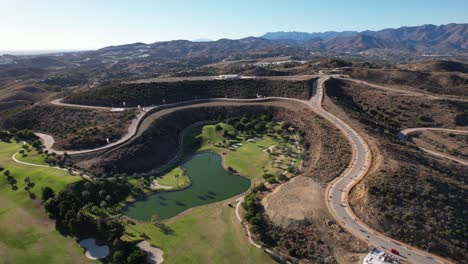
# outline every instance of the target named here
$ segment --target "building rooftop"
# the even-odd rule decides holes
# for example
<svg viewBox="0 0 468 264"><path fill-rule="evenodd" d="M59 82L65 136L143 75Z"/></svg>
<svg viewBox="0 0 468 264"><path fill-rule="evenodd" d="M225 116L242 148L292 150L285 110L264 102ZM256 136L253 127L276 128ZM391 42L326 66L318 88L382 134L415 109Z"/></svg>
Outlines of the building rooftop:
<svg viewBox="0 0 468 264"><path fill-rule="evenodd" d="M363 264L396 264L400 263L397 257L394 255L387 253L384 252L378 249L374 249L363 259Z"/></svg>

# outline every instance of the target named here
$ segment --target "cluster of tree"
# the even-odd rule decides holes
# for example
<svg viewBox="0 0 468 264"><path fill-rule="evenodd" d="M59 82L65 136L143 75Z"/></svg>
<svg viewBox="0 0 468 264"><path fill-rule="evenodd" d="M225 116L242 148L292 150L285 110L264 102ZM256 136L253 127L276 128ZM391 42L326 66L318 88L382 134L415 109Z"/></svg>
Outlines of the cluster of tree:
<svg viewBox="0 0 468 264"><path fill-rule="evenodd" d="M258 200L257 195L258 193L266 190L266 186L262 183L252 188L250 193L246 196L242 205L246 212L244 216L245 220L251 224L250 231L254 233L264 233L264 225L261 212L261 206Z"/></svg>
<svg viewBox="0 0 468 264"><path fill-rule="evenodd" d="M0 168L0 171L4 171L3 172L4 177L6 177L8 183L14 191L18 190L17 181L11 174L11 173L8 169Z"/></svg>
<svg viewBox="0 0 468 264"><path fill-rule="evenodd" d="M228 117L223 121L228 124L233 126L237 133L244 133L249 135L264 134L269 128L269 132L274 132L273 128L274 124L272 123L273 117L272 115L262 115L259 117L251 114L247 114L241 117ZM225 130L223 136L227 137L231 136ZM217 126L216 130L223 130L219 129Z"/></svg>
<svg viewBox="0 0 468 264"><path fill-rule="evenodd" d="M5 130L1 130L0 133L0 140L3 141L8 142L14 139L14 140L21 141L25 141L29 142L34 145L33 146L37 145L41 145L40 144L39 138L34 134L34 132L28 129L23 129L19 130L15 128L11 128L13 129Z"/></svg>
<svg viewBox="0 0 468 264"><path fill-rule="evenodd" d="M0 167L0 172L4 171L3 172L3 174L7 181L10 185L13 191L19 190L18 189L18 185L17 187L18 182L13 176L9 170L7 169L5 170L4 168ZM35 183L31 181L31 179L30 177L26 177L25 179L24 177L24 183L25 181L26 185L24 188L24 189L28 194L31 199L36 199L36 196L34 192L32 192L32 190L35 185Z"/></svg>
<svg viewBox="0 0 468 264"><path fill-rule="evenodd" d="M273 174L270 173L266 173L262 176L268 183L273 184L280 182L283 182L287 180L288 179L284 174L280 174L277 176L276 176Z"/></svg>
<svg viewBox="0 0 468 264"><path fill-rule="evenodd" d="M74 165L73 161L72 161L70 156L66 153L65 153L62 155L56 155L56 153L52 152L51 153L46 150L44 152L46 155L45 161L52 166L58 166L62 168L67 167L73 167ZM40 149L38 152L41 153Z"/></svg>
<svg viewBox="0 0 468 264"><path fill-rule="evenodd" d="M56 220L56 227L64 233L71 235L79 239L90 237L94 237L101 241L105 241L113 249L113 254L106 259L111 263L127 263L138 264L147 262L147 254L139 249L135 244L122 240L125 228L121 220L106 213L106 210L111 211L113 206L124 200L126 196L130 193L130 187L126 184L122 182L99 182L95 183L88 181L83 181L69 185L67 188L56 195L52 189L48 187L43 188L41 197L44 207L50 218Z"/></svg>

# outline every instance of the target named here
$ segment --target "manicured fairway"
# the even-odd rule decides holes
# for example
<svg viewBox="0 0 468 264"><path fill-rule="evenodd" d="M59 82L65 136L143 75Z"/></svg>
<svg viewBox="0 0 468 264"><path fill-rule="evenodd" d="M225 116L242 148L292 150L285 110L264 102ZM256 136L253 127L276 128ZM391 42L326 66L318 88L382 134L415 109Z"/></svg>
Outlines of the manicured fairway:
<svg viewBox="0 0 468 264"><path fill-rule="evenodd" d="M218 153L224 153L225 161L225 165L233 168L241 174L251 179L255 184L263 180L261 176L265 173L278 174L282 173L284 169L275 168L271 159L265 150L271 146L290 145L281 141L278 134L268 135L264 135L259 139L247 141L251 137L238 135L233 139L229 140L229 144L241 143L241 145L234 149L222 146L224 138L221 131L216 131L216 125L206 125L201 128L194 129L184 140L186 148L193 145L194 138L198 138L200 143L196 151L212 151ZM234 134L234 129L231 125L223 123L219 123L222 129ZM280 130L279 124L276 129Z"/></svg>
<svg viewBox="0 0 468 264"><path fill-rule="evenodd" d="M29 151L27 151L23 152L27 155L24 155L20 153L17 154L16 157L19 161L21 161L34 164L43 165L48 165L45 161L46 154L40 154L35 150L30 148Z"/></svg>
<svg viewBox="0 0 468 264"><path fill-rule="evenodd" d="M0 173L0 263L48 263L91 263L85 257L81 249L73 239L64 237L56 231L54 223L49 220L39 202L42 187L49 186L57 192L63 189L67 184L78 181L82 178L71 176L65 171L49 168L32 167L14 162L11 157L15 153L21 148L21 143L8 143L0 142L0 166L10 171L13 178L17 181L15 185L19 188L14 191L4 175L4 171ZM23 181L28 176L34 184L30 192L36 194L36 199L32 200L24 188L27 184Z"/></svg>
<svg viewBox="0 0 468 264"><path fill-rule="evenodd" d="M235 209L227 206L225 202L221 202L191 209L190 211L174 218L168 221L167 225L171 231L167 233L162 232L160 229L149 223L138 223L133 226L127 226L127 232L131 235L126 238L130 240L137 239L141 239L140 235L145 234L149 236L151 244L160 247L164 252L165 263L170 264L179 264L192 263L197 264L212 263L239 264L237 263L250 264L260 264L276 263L261 249L256 248L249 243L249 241L235 215Z"/></svg>
<svg viewBox="0 0 468 264"><path fill-rule="evenodd" d="M165 221L166 231L150 223L138 222L134 225L127 225L127 240L140 240L147 237L153 246L159 247L163 250L166 263L275 263L263 250L256 248L250 244L244 231L235 214L235 209L226 205L230 203L235 204L234 199L228 199L223 202L213 203L193 208ZM221 129L216 129L216 125L206 125L192 130L184 140L185 148L200 152L209 151L224 156L225 167L231 167L254 182L264 181L262 175L266 173L278 175L286 170L277 166L273 166L273 159L283 156L277 150L273 158L265 149L273 146L284 147L293 147L276 133L255 137L244 135L234 135L234 130L231 125L220 123ZM154 194L154 204L146 203L150 206L141 212L149 212L158 206L157 202L167 204L170 200L164 195ZM214 181L216 175L209 175L205 180ZM227 131L232 135L228 139L222 135ZM151 217L151 213L144 218L148 221ZM277 125L275 130L279 131L281 125ZM213 193L218 193L223 189L218 189ZM290 164L290 159L283 165ZM235 144L240 144L235 147L231 147ZM205 166L204 170L208 167L204 161ZM189 176L191 172L185 171ZM195 195L195 201L199 200ZM208 153L194 155L204 155ZM158 199L160 195L163 199Z"/></svg>

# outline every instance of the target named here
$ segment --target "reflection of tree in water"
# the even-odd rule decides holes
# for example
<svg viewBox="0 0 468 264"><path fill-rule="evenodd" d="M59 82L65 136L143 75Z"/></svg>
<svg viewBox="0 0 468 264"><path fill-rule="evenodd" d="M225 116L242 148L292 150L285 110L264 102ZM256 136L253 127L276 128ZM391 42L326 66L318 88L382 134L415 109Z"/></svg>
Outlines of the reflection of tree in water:
<svg viewBox="0 0 468 264"><path fill-rule="evenodd" d="M176 201L176 205L181 206L186 206L186 204L182 202L178 201Z"/></svg>

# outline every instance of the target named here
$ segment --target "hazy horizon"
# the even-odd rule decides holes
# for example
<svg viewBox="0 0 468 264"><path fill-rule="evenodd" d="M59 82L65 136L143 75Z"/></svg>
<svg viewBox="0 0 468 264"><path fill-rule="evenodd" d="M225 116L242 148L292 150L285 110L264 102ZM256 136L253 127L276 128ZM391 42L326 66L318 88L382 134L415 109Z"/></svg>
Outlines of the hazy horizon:
<svg viewBox="0 0 468 264"><path fill-rule="evenodd" d="M400 0L380 2L364 0L358 4L346 0L316 1L297 0L292 3L278 1L256 0L258 1L240 0L233 4L210 0L188 1L177 0L171 1L151 0L127 1L122 0L106 1L85 0L74 2L55 0L34 1L30 0L0 0L0 8L3 12L0 18L0 24L9 26L1 28L4 37L0 43L0 50L86 50L137 42L152 43L159 41L183 39L193 40L200 39L210 39L214 40L222 38L237 39L249 36L259 36L267 32L280 31L294 31L307 32L375 30L429 24L463 23L468 21L468 2L460 0L442 1L425 1L421 0L407 1Z"/></svg>

